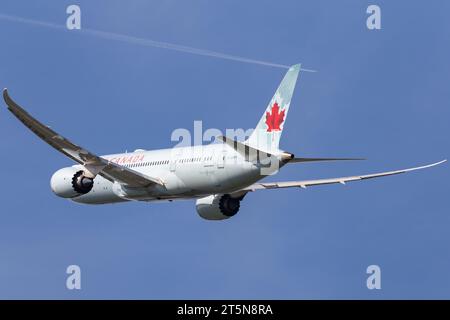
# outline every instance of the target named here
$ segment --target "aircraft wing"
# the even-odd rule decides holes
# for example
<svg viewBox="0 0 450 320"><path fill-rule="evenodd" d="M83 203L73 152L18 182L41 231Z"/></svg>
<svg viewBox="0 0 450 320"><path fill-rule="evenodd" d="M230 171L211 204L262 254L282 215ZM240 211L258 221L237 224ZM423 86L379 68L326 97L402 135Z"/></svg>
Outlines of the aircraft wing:
<svg viewBox="0 0 450 320"><path fill-rule="evenodd" d="M26 126L39 137L54 148L73 160L83 165L92 173L99 174L112 182L116 181L131 187L145 187L154 184L164 185L160 179L150 177L126 167L111 162L106 159L96 155L73 143L54 131L49 127L41 123L33 117L10 98L6 88L3 91L3 97L10 111Z"/></svg>
<svg viewBox="0 0 450 320"><path fill-rule="evenodd" d="M438 162L422 166L417 167L385 172L363 175L352 176L335 178L312 180L297 181L275 182L270 182L256 183L233 193L239 195L245 194L247 192L259 190L264 189L269 189L286 188L295 187L306 188L310 186L341 183L339 184L346 184L346 182L357 181L399 174L431 167L438 165L447 161L448 160L443 160Z"/></svg>

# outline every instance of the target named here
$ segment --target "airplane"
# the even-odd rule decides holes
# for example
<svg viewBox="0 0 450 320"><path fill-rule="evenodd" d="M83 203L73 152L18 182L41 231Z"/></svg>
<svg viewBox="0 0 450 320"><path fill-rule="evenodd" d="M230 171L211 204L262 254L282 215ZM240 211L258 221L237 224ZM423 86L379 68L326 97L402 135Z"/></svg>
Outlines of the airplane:
<svg viewBox="0 0 450 320"><path fill-rule="evenodd" d="M301 68L299 63L290 67L253 131L244 142L218 135L216 143L158 150L147 150L138 149L131 153L124 153L99 156L73 143L33 117L10 98L7 89L3 89L3 97L10 112L40 138L78 164L60 169L53 174L50 180L51 189L57 196L85 204L102 204L132 201L170 201L182 199L196 199L196 211L203 218L209 220L224 220L236 215L240 208L240 203L248 193L266 189L293 188L307 188L312 186L352 182L399 174L435 166L447 161L444 160L426 165L404 169L370 174L314 180L273 182L261 182L260 180L275 173L286 164L322 161L363 160L358 158L298 158L289 152L279 149L279 144L299 73Z"/></svg>

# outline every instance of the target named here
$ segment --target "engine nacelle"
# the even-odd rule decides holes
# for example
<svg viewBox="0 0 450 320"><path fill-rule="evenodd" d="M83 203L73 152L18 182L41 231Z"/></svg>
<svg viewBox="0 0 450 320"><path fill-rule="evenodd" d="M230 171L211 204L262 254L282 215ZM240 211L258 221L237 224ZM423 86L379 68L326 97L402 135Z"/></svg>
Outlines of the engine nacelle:
<svg viewBox="0 0 450 320"><path fill-rule="evenodd" d="M240 206L240 202L243 197L235 198L232 197L228 194L220 194L218 195L212 195L202 198L198 199L196 202L196 208L199 215L203 218L209 220L222 220L227 219L235 215L239 210Z"/></svg>
<svg viewBox="0 0 450 320"><path fill-rule="evenodd" d="M50 183L52 191L57 195L64 198L73 198L87 193L93 189L94 179L86 176L84 171L79 168L71 167L67 167L57 171L52 175Z"/></svg>

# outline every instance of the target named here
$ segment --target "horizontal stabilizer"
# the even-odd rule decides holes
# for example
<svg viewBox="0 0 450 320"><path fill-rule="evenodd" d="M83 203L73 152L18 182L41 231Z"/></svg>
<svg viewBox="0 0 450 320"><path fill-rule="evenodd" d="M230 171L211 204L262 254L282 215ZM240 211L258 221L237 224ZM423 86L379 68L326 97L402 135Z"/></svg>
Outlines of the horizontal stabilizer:
<svg viewBox="0 0 450 320"><path fill-rule="evenodd" d="M343 161L362 160L367 160L364 158L306 158L302 157L304 158L294 158L288 162L291 163L310 162L327 161Z"/></svg>

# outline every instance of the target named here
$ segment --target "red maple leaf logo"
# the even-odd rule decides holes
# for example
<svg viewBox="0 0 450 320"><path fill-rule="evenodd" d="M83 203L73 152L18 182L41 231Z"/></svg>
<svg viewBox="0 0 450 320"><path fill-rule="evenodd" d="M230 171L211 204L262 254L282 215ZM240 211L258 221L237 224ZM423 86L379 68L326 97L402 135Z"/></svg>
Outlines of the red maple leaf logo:
<svg viewBox="0 0 450 320"><path fill-rule="evenodd" d="M277 102L275 102L272 107L270 112L266 112L266 119L265 123L267 124L268 128L267 127L267 132L277 131L281 131L280 126L284 121L285 114L285 110L280 111L279 113L280 108Z"/></svg>

